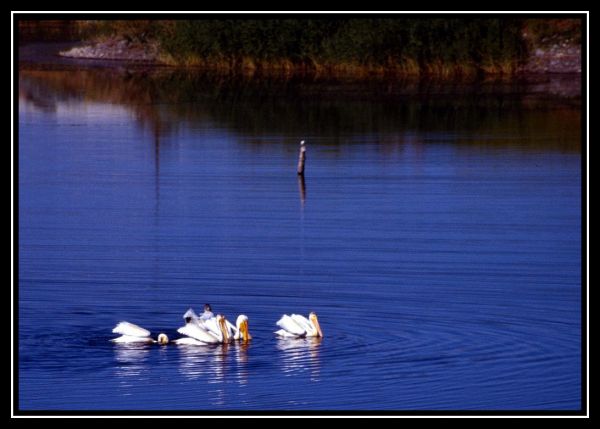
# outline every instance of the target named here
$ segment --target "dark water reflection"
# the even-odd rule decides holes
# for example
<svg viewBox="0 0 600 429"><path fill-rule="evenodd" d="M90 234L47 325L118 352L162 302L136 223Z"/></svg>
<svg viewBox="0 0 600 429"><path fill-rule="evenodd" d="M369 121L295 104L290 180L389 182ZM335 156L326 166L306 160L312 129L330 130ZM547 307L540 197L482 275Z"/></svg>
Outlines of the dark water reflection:
<svg viewBox="0 0 600 429"><path fill-rule="evenodd" d="M424 133L436 139L434 133L443 132L445 141L455 144L512 145L524 144L526 149L540 147L580 151L580 98L573 77L565 77L569 97L546 92L547 85L537 84L490 82L477 85L414 81L389 83L379 81L363 84L336 82L309 82L294 80L245 80L168 71L154 71L93 69L63 71L21 70L20 96L42 110L53 111L58 101L66 99L82 99L125 106L133 113L138 124L152 131L156 137L175 134L183 127L201 124L244 135L246 141L257 145L289 142L289 135L305 136L310 139L327 137L327 144L352 144L352 140L368 138L384 151L391 144L402 144L407 137L398 130ZM510 137L515 134L523 138L518 142Z"/></svg>
<svg viewBox="0 0 600 429"><path fill-rule="evenodd" d="M136 68L44 69L23 66L19 74L19 405L24 409L242 410L337 409L450 409L579 409L581 388L581 101L571 77L566 82L453 84L377 81L368 83L232 80L212 76ZM253 340L249 345L210 346L124 347L110 343L113 324L125 319L174 338L184 310L209 302L233 321L238 313L248 314ZM274 339L275 321L284 313L306 313L316 310L326 337L320 341ZM306 178L295 175L299 140L308 140ZM30 316L43 314L44 330Z"/></svg>

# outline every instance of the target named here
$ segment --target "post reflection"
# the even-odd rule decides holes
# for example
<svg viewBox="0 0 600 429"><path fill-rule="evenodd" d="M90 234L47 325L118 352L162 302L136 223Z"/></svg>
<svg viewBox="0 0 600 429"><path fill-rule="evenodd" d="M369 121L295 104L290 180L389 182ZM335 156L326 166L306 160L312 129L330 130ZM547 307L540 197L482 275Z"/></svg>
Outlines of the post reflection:
<svg viewBox="0 0 600 429"><path fill-rule="evenodd" d="M299 173L298 178L298 183L300 199L301 203L301 207L304 208L306 199L306 188L305 179L303 173L301 176Z"/></svg>
<svg viewBox="0 0 600 429"><path fill-rule="evenodd" d="M323 338L317 337L313 338L297 339L278 339L277 348L284 353L281 360L283 372L287 376L291 376L300 373L309 372L311 381L320 381L320 365L319 348Z"/></svg>

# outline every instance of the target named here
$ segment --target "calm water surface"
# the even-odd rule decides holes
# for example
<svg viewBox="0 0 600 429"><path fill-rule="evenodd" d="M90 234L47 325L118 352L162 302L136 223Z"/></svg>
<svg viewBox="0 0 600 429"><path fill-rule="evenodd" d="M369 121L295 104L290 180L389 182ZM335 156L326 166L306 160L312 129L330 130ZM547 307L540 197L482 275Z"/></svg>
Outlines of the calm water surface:
<svg viewBox="0 0 600 429"><path fill-rule="evenodd" d="M579 99L532 85L333 84L329 83L228 81L216 78L120 69L54 70L22 69L19 74L18 221L19 407L24 410L451 410L568 410L581 408L581 140ZM240 313L248 314L253 341L248 345L192 347L124 347L110 343L113 325L124 319L176 339L184 311L191 306L199 311L206 301L232 321ZM276 320L284 313L317 311L325 337L320 341L275 339ZM307 140L308 156L304 183L294 173L300 139Z"/></svg>

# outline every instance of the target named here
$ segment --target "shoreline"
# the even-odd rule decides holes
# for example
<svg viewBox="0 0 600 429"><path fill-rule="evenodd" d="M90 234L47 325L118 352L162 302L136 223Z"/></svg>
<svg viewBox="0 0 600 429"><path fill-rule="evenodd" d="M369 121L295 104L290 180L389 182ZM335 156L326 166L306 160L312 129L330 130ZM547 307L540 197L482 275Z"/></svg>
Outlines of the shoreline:
<svg viewBox="0 0 600 429"><path fill-rule="evenodd" d="M18 68L25 70L82 70L105 69L119 73L156 75L167 74L177 74L205 76L210 79L226 79L247 81L286 81L325 82L354 84L385 83L396 88L400 85L413 88L422 84L465 85L497 83L512 85L534 85L536 92L548 93L570 98L581 96L581 73L541 73L536 71L509 75L470 75L448 76L392 75L388 74L360 76L345 74L331 74L306 71L292 73L288 71L255 69L250 72L238 69L193 66L181 67L146 60L142 61L129 58L110 58L106 56L91 58L61 56L59 52L87 45L81 42L31 42L18 46Z"/></svg>
<svg viewBox="0 0 600 429"><path fill-rule="evenodd" d="M189 70L200 70L226 75L293 78L298 77L325 79L367 80L372 78L461 80L492 79L513 80L523 76L574 73L581 74L583 34L581 16L541 19L533 17L501 18L486 17L476 18L456 17L445 19L430 17L412 19L408 17L360 18L348 16L317 21L309 18L263 19L117 20L19 21L19 38L20 42L71 41L73 46L63 48L57 53L65 64L71 61L105 61Z"/></svg>
<svg viewBox="0 0 600 429"><path fill-rule="evenodd" d="M186 70L204 70L218 73L251 76L314 77L351 79L362 80L372 78L400 78L469 79L485 77L511 80L534 75L581 74L581 46L559 43L543 48L538 48L533 50L525 63L515 68L508 65L484 68L466 64L429 64L419 67L416 63L379 65L348 63L333 63L317 64L290 60L285 58L273 60L259 60L247 57L240 57L225 59L207 59L195 58L185 63L177 62L170 57L161 53L159 45L155 42L143 43L136 43L117 38L110 38L100 42L78 42L66 49L61 50L56 54L64 59L79 60L104 61L141 64L153 67L165 67Z"/></svg>

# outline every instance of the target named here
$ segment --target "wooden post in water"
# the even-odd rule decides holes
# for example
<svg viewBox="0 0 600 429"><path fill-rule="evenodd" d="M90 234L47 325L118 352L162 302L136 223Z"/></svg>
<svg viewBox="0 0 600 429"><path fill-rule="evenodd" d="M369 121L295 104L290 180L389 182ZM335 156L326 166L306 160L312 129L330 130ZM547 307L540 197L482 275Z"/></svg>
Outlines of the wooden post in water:
<svg viewBox="0 0 600 429"><path fill-rule="evenodd" d="M303 139L300 143L300 147L299 158L297 169L297 174L303 176L304 174L305 163L306 155L306 151L305 142Z"/></svg>

